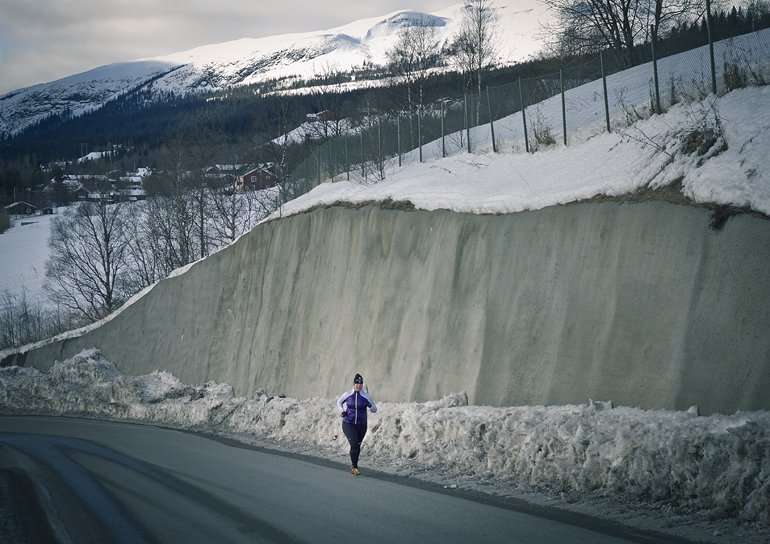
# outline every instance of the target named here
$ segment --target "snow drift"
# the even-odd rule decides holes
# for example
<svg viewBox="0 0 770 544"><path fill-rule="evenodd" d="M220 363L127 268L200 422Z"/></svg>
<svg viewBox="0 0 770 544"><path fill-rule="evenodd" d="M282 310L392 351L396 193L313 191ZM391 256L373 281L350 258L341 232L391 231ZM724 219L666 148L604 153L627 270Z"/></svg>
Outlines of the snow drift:
<svg viewBox="0 0 770 544"><path fill-rule="evenodd" d="M770 524L770 412L754 412L723 416L699 417L695 412L647 411L594 402L578 405L501 408L468 406L466 394L459 393L428 403L379 403L379 413L371 416L364 446L365 457L418 473L427 469L456 477L493 481L499 490L520 484L553 491L573 491L669 504L686 511L708 511L713 517L733 517ZM231 386L212 382L201 385L186 385L167 372L158 371L139 376L126 376L94 349L54 365L48 372L16 367L0 368L0 413L82 414L136 420L225 433L237 432L278 443L300 445L328 454L344 457L347 445L343 439L334 440L340 429L333 398L296 399L275 397L260 390L249 398L235 396Z"/></svg>

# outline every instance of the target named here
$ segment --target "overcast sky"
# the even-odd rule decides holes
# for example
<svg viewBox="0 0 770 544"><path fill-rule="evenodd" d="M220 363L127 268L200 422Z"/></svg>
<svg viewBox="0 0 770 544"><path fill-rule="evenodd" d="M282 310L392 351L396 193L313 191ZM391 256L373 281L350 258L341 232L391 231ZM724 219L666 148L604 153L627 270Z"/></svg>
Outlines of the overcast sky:
<svg viewBox="0 0 770 544"><path fill-rule="evenodd" d="M177 52L197 46L243 38L323 29L341 25L358 19L382 15L400 9L434 11L460 2L458 0L17 0L0 0L0 93L42 82L50 81L105 64Z"/></svg>

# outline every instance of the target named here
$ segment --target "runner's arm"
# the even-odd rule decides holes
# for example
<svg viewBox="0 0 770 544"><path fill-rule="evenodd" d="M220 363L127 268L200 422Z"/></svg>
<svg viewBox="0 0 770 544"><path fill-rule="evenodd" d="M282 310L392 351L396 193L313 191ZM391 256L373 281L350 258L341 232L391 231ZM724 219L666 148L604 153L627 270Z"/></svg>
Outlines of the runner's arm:
<svg viewBox="0 0 770 544"><path fill-rule="evenodd" d="M348 392L345 392L337 399L336 404L339 413L342 413L346 411L346 409L344 405L344 402L347 398L349 394Z"/></svg>
<svg viewBox="0 0 770 544"><path fill-rule="evenodd" d="M369 403L369 408L372 413L376 413L378 409L377 408L376 404L372 398L371 398L370 394L367 389L365 398L366 398Z"/></svg>

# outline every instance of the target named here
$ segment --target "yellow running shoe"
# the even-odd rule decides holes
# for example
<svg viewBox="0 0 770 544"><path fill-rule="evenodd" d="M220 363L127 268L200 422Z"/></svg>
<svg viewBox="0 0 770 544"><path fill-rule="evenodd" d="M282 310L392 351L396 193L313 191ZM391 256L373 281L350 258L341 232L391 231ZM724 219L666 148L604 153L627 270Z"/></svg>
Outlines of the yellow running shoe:
<svg viewBox="0 0 770 544"><path fill-rule="evenodd" d="M357 468L353 467L351 470L351 474L355 476L361 475L360 474L360 470Z"/></svg>

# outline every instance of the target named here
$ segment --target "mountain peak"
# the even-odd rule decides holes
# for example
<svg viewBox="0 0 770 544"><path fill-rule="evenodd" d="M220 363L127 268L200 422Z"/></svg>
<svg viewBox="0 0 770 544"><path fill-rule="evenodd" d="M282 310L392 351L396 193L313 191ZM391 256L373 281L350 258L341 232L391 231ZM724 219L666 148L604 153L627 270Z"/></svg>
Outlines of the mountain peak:
<svg viewBox="0 0 770 544"><path fill-rule="evenodd" d="M435 29L437 39L441 45L452 39L457 32L462 16L463 4L458 4L435 13L428 13L412 10L401 10L382 16L358 20L332 29L253 38L244 38L195 48L173 54L104 66L54 81L10 92L0 97L0 138L16 134L47 117L66 113L80 115L99 108L107 102L135 89L150 86L156 92L186 93L208 91L284 78L307 79L333 71L346 72L365 65L385 65L388 52L394 45L402 28L414 26L429 26ZM525 58L540 49L535 36L545 15L545 8L536 0L498 0L498 24L506 30L499 33L498 51L502 62L511 62Z"/></svg>

